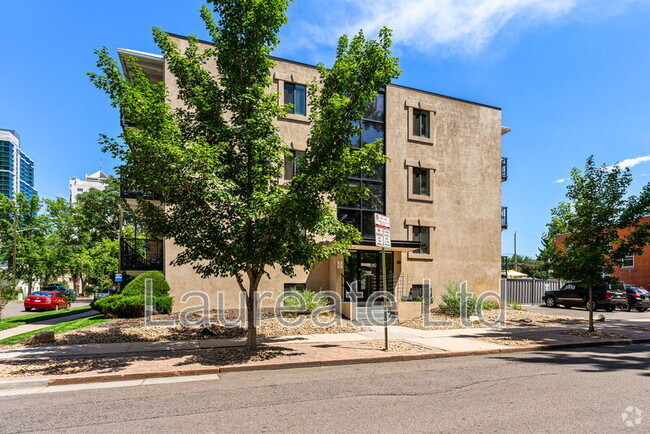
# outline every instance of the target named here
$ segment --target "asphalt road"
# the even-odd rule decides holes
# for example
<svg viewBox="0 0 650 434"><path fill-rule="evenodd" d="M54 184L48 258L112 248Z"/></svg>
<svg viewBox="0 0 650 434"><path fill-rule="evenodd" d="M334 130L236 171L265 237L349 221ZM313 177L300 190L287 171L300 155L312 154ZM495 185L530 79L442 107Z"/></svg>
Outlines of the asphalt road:
<svg viewBox="0 0 650 434"><path fill-rule="evenodd" d="M36 313L40 313L43 311L26 311L25 312L23 302L9 302L5 307L2 312L2 318L8 318L18 316L26 315ZM71 307L79 307L88 306L92 300L89 299L80 299L73 302Z"/></svg>
<svg viewBox="0 0 650 434"><path fill-rule="evenodd" d="M514 432L588 432L592 433L629 432L650 432L650 344L562 351L525 353L319 368L231 373L222 374L219 380L198 382L67 392L0 398L0 432L51 431L72 432L256 432ZM643 410L640 420L633 409L628 420L639 425L627 429L622 416L627 408Z"/></svg>
<svg viewBox="0 0 650 434"><path fill-rule="evenodd" d="M551 315L566 316L582 318L588 318L589 313L587 309L579 307L572 307L571 309L561 308L550 308L542 305L540 306L523 306L526 310L531 312ZM606 312L601 309L594 313L595 315L603 314L607 319L620 321L631 320L644 320L650 322L650 311L643 312L639 312L635 310L628 312L618 310L611 312Z"/></svg>

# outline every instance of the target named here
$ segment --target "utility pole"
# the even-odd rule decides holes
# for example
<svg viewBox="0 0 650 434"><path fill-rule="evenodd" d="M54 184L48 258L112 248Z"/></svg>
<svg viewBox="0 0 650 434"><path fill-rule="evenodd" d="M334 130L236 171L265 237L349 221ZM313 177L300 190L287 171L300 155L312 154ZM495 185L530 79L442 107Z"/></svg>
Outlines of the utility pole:
<svg viewBox="0 0 650 434"><path fill-rule="evenodd" d="M514 235L514 270L517 271L518 271L518 266L517 247L517 233L515 230Z"/></svg>

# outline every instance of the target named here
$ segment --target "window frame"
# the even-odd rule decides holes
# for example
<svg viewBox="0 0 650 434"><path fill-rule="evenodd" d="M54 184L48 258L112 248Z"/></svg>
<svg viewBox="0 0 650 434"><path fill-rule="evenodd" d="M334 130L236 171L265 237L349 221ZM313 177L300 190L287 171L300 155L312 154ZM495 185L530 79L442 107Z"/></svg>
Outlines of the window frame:
<svg viewBox="0 0 650 434"><path fill-rule="evenodd" d="M308 101L307 92L307 87L306 85L294 82L290 82L284 81L282 88L282 95L283 105L292 104L293 106L292 110L287 114L291 115L296 116L306 117L308 112L307 105L307 99ZM296 101L296 88L300 87L304 89L304 113L297 113L296 110L298 106L295 101ZM293 86L293 102L287 102L287 87Z"/></svg>
<svg viewBox="0 0 650 434"><path fill-rule="evenodd" d="M408 118L407 123L407 137L408 141L431 145L435 144L436 140L436 125L437 111L432 105L418 101L406 101L405 106L407 110L407 114ZM428 114L428 124L427 129L428 133L428 137L417 135L415 132L415 116L417 112L424 112Z"/></svg>
<svg viewBox="0 0 650 434"><path fill-rule="evenodd" d="M635 255L627 255L622 259L621 263L621 267L619 268L626 269L630 269L635 267ZM628 258L631 258L631 265L625 265Z"/></svg>
<svg viewBox="0 0 650 434"><path fill-rule="evenodd" d="M420 234L425 233L427 242L425 251L420 249L408 252L407 257L411 260L423 260L430 261L434 259L433 248L433 234L435 230L435 227L432 221L427 219L407 219L405 223L408 228L408 236L411 241L420 241ZM416 230L418 232L418 236L416 239Z"/></svg>
<svg viewBox="0 0 650 434"><path fill-rule="evenodd" d="M407 200L412 201L416 201L432 203L434 199L435 180L434 176L436 172L435 165L434 163L422 160L413 160L407 159L404 164L407 171ZM427 194L420 194L416 193L416 170L426 171L428 180L428 190Z"/></svg>
<svg viewBox="0 0 650 434"><path fill-rule="evenodd" d="M304 158L306 151L294 149L290 149L291 158L285 153L284 160L284 169L283 178L282 178L285 182L289 182L298 173L299 165L297 162L300 158ZM292 172L290 177L287 176L287 169L289 166L289 158L291 161L291 168Z"/></svg>

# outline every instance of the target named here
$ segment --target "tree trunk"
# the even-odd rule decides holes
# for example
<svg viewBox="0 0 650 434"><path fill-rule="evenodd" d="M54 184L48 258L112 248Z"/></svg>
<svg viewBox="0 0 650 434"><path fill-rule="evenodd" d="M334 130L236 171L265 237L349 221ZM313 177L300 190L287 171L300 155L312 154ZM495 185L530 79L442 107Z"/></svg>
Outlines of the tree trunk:
<svg viewBox="0 0 650 434"><path fill-rule="evenodd" d="M589 285L589 299L588 303L589 307L589 332L593 332L595 331L594 326L594 318L593 314L595 306L594 300L593 297L593 285Z"/></svg>
<svg viewBox="0 0 650 434"><path fill-rule="evenodd" d="M255 302L254 298L255 296L255 292L251 286L250 291L247 297L247 338L246 349L254 352L257 348L257 329L255 323Z"/></svg>

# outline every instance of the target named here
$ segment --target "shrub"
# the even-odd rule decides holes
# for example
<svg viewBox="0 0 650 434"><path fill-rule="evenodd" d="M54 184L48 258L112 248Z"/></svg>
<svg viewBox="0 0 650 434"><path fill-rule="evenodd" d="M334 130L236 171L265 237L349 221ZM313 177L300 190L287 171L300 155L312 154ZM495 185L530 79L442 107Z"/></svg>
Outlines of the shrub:
<svg viewBox="0 0 650 434"><path fill-rule="evenodd" d="M300 299L301 297L304 301L305 310L292 310L290 314L309 314L319 307L327 306L328 303L326 298L317 298L317 292L307 290L302 291L291 291L289 294L283 301L284 306L298 308L301 304Z"/></svg>
<svg viewBox="0 0 650 434"><path fill-rule="evenodd" d="M523 308L521 304L517 302L511 302L509 307L515 310L523 310Z"/></svg>
<svg viewBox="0 0 650 434"><path fill-rule="evenodd" d="M92 303L91 307L108 317L135 318L144 316L144 303L145 299L144 295L127 296L123 294L117 294L100 299ZM173 301L172 297L165 295L153 296L153 303L154 313L165 314L171 313L173 305Z"/></svg>
<svg viewBox="0 0 650 434"><path fill-rule="evenodd" d="M166 280L164 275L158 271L148 271L138 276L126 285L121 292L122 295L127 296L143 296L145 288L145 279L153 279L153 297L169 295L170 289L169 285Z"/></svg>
<svg viewBox="0 0 650 434"><path fill-rule="evenodd" d="M441 296L442 302L438 304L438 307L442 313L452 316L460 317L461 313L461 301L459 294L461 290L459 282L446 282L445 287L446 292ZM472 294L466 298L467 308L467 316L474 315L477 313L477 298ZM497 309L501 306L498 301L491 299L483 300L482 309L485 310L492 310Z"/></svg>

